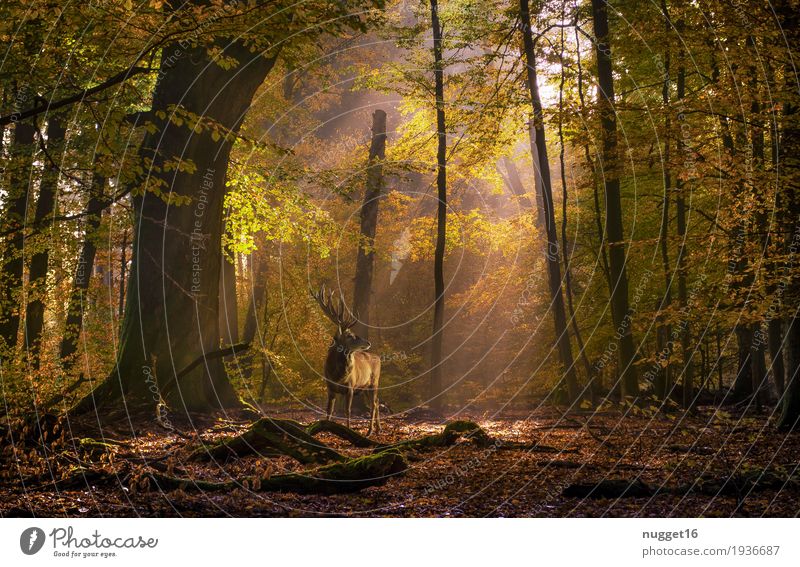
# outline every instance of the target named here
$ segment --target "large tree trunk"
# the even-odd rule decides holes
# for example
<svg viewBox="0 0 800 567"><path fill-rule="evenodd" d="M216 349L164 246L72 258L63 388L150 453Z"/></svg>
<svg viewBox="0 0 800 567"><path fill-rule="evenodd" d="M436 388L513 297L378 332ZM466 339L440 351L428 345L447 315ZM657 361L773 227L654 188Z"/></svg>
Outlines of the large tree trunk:
<svg viewBox="0 0 800 567"><path fill-rule="evenodd" d="M598 85L597 97L602 129L602 158L601 165L605 182L606 217L605 222L606 242L609 249L610 289L612 319L619 337L619 355L620 377L624 395L637 396L639 392L637 373L634 365L636 350L631 328L632 324L628 298L628 283L626 267L626 251L623 230L622 208L620 193L620 168L618 148L614 86L609 34L607 4L606 0L592 0L593 29L596 40L596 50Z"/></svg>
<svg viewBox="0 0 800 567"><path fill-rule="evenodd" d="M96 252L96 234L101 222L101 214L108 202L104 195L106 179L95 173L92 180L89 199L86 210L84 239L78 259L67 310L66 324L60 347L60 355L64 368L70 368L76 360L73 355L77 352L87 298L87 293L94 268L94 263Z"/></svg>
<svg viewBox="0 0 800 567"><path fill-rule="evenodd" d="M237 406L240 402L225 373L221 359L210 360L175 380L180 371L205 354L219 349L219 286L222 258L223 200L233 136L213 136L210 130L197 133L185 124L178 125L168 119L174 105L208 118L233 132L237 132L255 93L275 61L253 53L239 41L225 45L223 55L237 60L239 64L225 70L211 59L206 45L184 50L177 45L164 48L160 78L154 92L152 108L157 132L145 135L140 152L143 158L153 159L144 194L134 197L135 226L132 261L118 359L111 376L75 408L77 412L110 401L154 405L162 398L170 405L188 411ZM170 205L155 191L191 201L187 204ZM174 167L177 158L192 168ZM157 384L174 384L164 392Z"/></svg>
<svg viewBox="0 0 800 567"><path fill-rule="evenodd" d="M434 261L434 315L431 345L431 360L430 364L431 382L431 406L436 409L440 409L442 405L442 352L445 299L444 294L444 260L446 240L447 198L447 139L444 94L444 81L442 31L440 26L437 0L431 0L431 19L433 34L434 73L435 81L436 115L438 144L437 151L437 192L438 196L437 217L437 234Z"/></svg>
<svg viewBox="0 0 800 567"><path fill-rule="evenodd" d="M44 321L45 300L47 292L46 284L49 261L49 242L45 242L43 248L35 253L31 260L29 271L28 303L26 309L24 341L29 362L33 368L39 368L41 338ZM45 172L41 181L34 222L36 226L43 225L48 217L52 216L55 210L59 173L59 164L47 162ZM62 154L57 151L64 142L66 131L59 119L54 117L49 120L47 131L47 146L50 157L55 160ZM49 232L42 226L42 238L49 238Z"/></svg>
<svg viewBox="0 0 800 567"><path fill-rule="evenodd" d="M34 145L36 130L34 126L25 122L19 122L15 125L10 148L12 165L7 172L9 193L6 197L6 207L3 220L3 232L13 231L7 236L2 252L2 265L0 271L2 294L0 300L0 349L4 346L10 351L16 348L20 319L20 296L22 291L24 263L23 255L24 229L27 214L31 171L35 149Z"/></svg>
<svg viewBox="0 0 800 567"><path fill-rule="evenodd" d="M520 0L520 13L527 72L527 81L533 114L529 129L531 152L535 171L539 172L543 203L543 216L545 227L547 246L545 253L548 270L548 281L555 328L555 338L566 383L569 402L575 402L579 397L577 381L569 334L567 326L561 278L559 247L554 212L551 178L543 119L543 111L539 91L536 67L535 49L532 33L528 0Z"/></svg>
<svg viewBox="0 0 800 567"><path fill-rule="evenodd" d="M377 109L373 114L372 139L370 148L366 187L360 220L362 242L358 249L356 265L354 297L354 311L359 320L355 329L357 334L368 340L370 321L369 311L374 267L374 255L373 251L377 225L379 199L381 194L383 185L382 164L385 157L386 133L386 112Z"/></svg>

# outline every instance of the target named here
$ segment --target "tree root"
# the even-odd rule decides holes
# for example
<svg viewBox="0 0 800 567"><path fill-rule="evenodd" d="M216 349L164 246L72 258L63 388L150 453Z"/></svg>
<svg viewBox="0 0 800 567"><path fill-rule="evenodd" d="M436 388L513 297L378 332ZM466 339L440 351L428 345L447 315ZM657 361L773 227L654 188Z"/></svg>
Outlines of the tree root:
<svg viewBox="0 0 800 567"><path fill-rule="evenodd" d="M239 457L257 453L262 456L272 456L287 455L304 464L321 464L346 461L346 457L317 440L307 432L303 425L293 420L284 419L262 418L251 425L244 433L209 446L203 446L194 451L190 457L191 460L224 460L230 456Z"/></svg>
<svg viewBox="0 0 800 567"><path fill-rule="evenodd" d="M336 422L328 420L319 420L308 425L304 428L308 434L313 436L321 432L325 432L330 433L350 443L355 447L362 448L374 447L381 444L368 438L360 434L354 430Z"/></svg>
<svg viewBox="0 0 800 567"><path fill-rule="evenodd" d="M290 492L310 494L330 494L354 492L370 486L382 485L392 476L402 473L407 469L407 463L398 451L387 451L380 453L346 460L301 473L292 473L262 478L257 477L225 482L213 482L177 477L153 471L147 472L143 476L163 491L195 489L206 491L217 491L241 488L264 492Z"/></svg>

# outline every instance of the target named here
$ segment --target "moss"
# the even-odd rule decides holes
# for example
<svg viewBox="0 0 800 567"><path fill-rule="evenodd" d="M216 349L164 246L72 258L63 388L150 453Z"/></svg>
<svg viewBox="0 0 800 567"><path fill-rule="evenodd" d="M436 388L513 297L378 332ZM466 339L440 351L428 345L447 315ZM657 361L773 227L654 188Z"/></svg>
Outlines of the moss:
<svg viewBox="0 0 800 567"><path fill-rule="evenodd" d="M255 422L243 433L212 445L199 448L189 457L194 460L225 459L231 456L239 457L251 454L259 454L264 456L287 455L304 464L319 464L343 461L347 458L323 444L310 435L301 424L293 420L284 419L262 418Z"/></svg>

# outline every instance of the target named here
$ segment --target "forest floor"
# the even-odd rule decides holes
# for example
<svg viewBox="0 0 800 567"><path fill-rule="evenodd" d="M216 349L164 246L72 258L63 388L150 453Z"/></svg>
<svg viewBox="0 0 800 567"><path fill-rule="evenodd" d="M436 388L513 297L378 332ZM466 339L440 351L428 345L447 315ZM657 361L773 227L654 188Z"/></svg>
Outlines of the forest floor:
<svg viewBox="0 0 800 567"><path fill-rule="evenodd" d="M57 445L45 450L28 441L10 438L6 429L0 465L0 516L112 517L131 516L236 516L545 517L662 517L797 516L800 512L800 433L778 434L763 415L735 419L718 410L701 408L694 416L632 413L623 416L619 410L561 415L554 407L520 415L460 414L449 419L472 419L494 439L513 446L481 446L463 438L451 445L405 453L409 468L382 483L353 493L324 495L258 491L247 485L223 491L205 491L194 487L160 490L140 473L153 467L196 480L223 481L311 469L288 457L242 456L199 463L188 458L201 445L242 432L252 421L241 416L207 417L175 425L185 433L178 435L163 430L152 417L124 419L102 428L103 444L84 440L102 436L89 422L72 422ZM443 431L444 422L421 413L383 418L379 441L385 444ZM346 456L366 455L371 449L359 449L326 432L316 437ZM309 422L320 417L310 412L270 412L270 416ZM353 428L365 434L366 420L354 420Z"/></svg>

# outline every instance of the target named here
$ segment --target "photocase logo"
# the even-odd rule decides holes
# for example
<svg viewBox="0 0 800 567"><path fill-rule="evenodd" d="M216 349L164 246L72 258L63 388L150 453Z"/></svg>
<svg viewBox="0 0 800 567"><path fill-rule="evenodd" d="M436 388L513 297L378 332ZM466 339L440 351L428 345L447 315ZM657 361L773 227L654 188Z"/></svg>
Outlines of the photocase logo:
<svg viewBox="0 0 800 567"><path fill-rule="evenodd" d="M45 534L42 529L35 527L24 529L20 537L20 546L23 553L27 555L33 555L40 551L45 542Z"/></svg>

